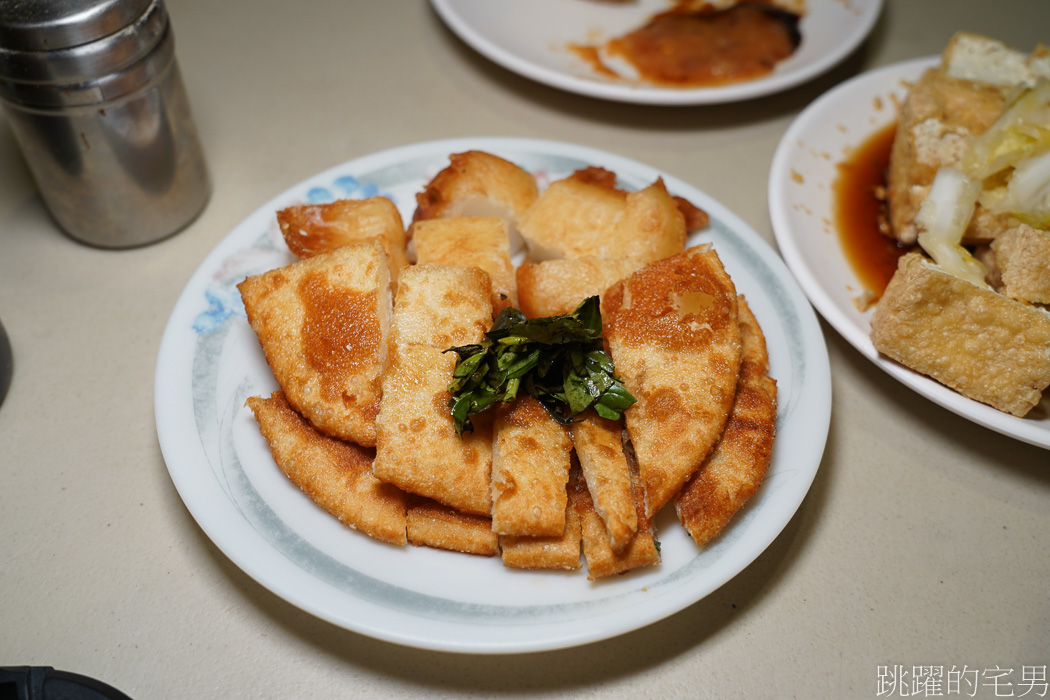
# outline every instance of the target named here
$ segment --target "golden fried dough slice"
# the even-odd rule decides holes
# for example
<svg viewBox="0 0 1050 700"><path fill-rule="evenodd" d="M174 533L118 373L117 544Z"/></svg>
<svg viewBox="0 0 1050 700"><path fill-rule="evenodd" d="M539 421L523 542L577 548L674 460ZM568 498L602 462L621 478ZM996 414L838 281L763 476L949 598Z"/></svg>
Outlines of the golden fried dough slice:
<svg viewBox="0 0 1050 700"><path fill-rule="evenodd" d="M499 540L502 560L505 567L523 569L549 569L574 571L581 568L581 528L580 519L572 497L572 486L570 485L566 503L564 532L558 536L543 537L500 536Z"/></svg>
<svg viewBox="0 0 1050 700"><path fill-rule="evenodd" d="M529 210L521 224L521 232L527 243L531 257L536 260L589 257L604 258L633 258L645 263L683 251L687 234L685 217L661 179L641 191L629 193L612 186L616 176L598 168L588 168L550 184Z"/></svg>
<svg viewBox="0 0 1050 700"><path fill-rule="evenodd" d="M498 538L491 528L491 521L486 517L460 513L449 507L426 500L409 508L407 515L407 536L410 543L415 546L422 546L482 556L494 556L499 553Z"/></svg>
<svg viewBox="0 0 1050 700"><path fill-rule="evenodd" d="M251 397L245 402L255 415L276 463L289 479L316 503L343 523L381 541L399 545L406 545L406 494L396 487L378 480L371 472L373 450L329 437L317 431L290 406L281 392L274 392L269 398Z"/></svg>
<svg viewBox="0 0 1050 700"><path fill-rule="evenodd" d="M565 529L566 489L571 463L572 442L568 430L554 420L538 400L531 396L523 395L511 403L497 406L494 430L495 436L492 452L491 488L492 494L492 527L495 532L502 535L529 536L560 536Z"/></svg>
<svg viewBox="0 0 1050 700"><path fill-rule="evenodd" d="M614 551L609 544L609 538L602 520L595 509L593 500L584 480L579 478L575 483L573 497L581 522L583 550L587 565L589 581L660 563L660 554L657 548L650 519L645 515L643 501L644 497L638 484L634 482L634 488L638 522L638 528L627 547L619 552Z"/></svg>
<svg viewBox="0 0 1050 700"><path fill-rule="evenodd" d="M433 178L416 197L417 207L412 221L457 216L500 216L508 222L512 237L512 250L516 250L519 242L514 240L519 223L538 196L536 181L531 174L512 162L487 152L474 150L450 155L450 164Z"/></svg>
<svg viewBox="0 0 1050 700"><path fill-rule="evenodd" d="M517 286L520 310L530 318L539 318L572 313L584 299L597 295L601 296L611 285L629 275L643 265L642 261L627 259L604 259L585 257L584 258L549 260L537 263L525 263L517 268Z"/></svg>
<svg viewBox="0 0 1050 700"><path fill-rule="evenodd" d="M373 469L376 476L409 492L430 498L464 513L489 516L491 512L490 478L492 465L492 424L485 413L473 418L475 430L462 436L457 435L448 404L450 397L447 388L452 379L457 358L455 354L422 345L405 345L394 348L389 368L384 376L382 401L377 421L377 451Z"/></svg>
<svg viewBox="0 0 1050 700"><path fill-rule="evenodd" d="M401 270L407 263L405 252L405 229L401 216L393 202L385 197L377 196L360 200L339 200L330 203L294 205L278 211L276 215L283 236L291 252L301 258L308 257L374 237L382 243L389 260L391 280L395 283Z"/></svg>
<svg viewBox="0 0 1050 700"><path fill-rule="evenodd" d="M1021 224L1002 233L991 244L1005 295L1024 302L1048 304L1050 300L1050 232L1040 230Z"/></svg>
<svg viewBox="0 0 1050 700"><path fill-rule="evenodd" d="M758 322L741 296L738 303L742 348L741 370L732 410L719 441L700 469L690 479L676 497L674 503L679 520L699 546L704 546L720 533L733 517L754 494L761 484L771 459L776 423L776 382L768 376L768 356L764 337Z"/></svg>
<svg viewBox="0 0 1050 700"><path fill-rule="evenodd" d="M622 444L622 428L619 422L602 418L592 411L588 411L571 428L574 445L581 469L596 511L601 518L608 534L610 546L614 552L622 552L631 541L638 526L637 513L627 459Z"/></svg>
<svg viewBox="0 0 1050 700"><path fill-rule="evenodd" d="M681 488L715 445L730 412L738 378L741 352L736 290L715 251L709 246L697 246L680 254L650 264L608 289L602 303L604 333L617 373L638 402L625 411L625 423L639 466L648 515L653 515Z"/></svg>
<svg viewBox="0 0 1050 700"><path fill-rule="evenodd" d="M386 361L391 312L389 269L384 251L378 240L370 240L338 248L244 280L238 285L251 326L258 336L267 361L290 404L322 432L366 446L376 445L374 421L379 407L381 375Z"/></svg>
<svg viewBox="0 0 1050 700"><path fill-rule="evenodd" d="M392 345L416 344L444 350L451 347L479 342L492 323L491 288L488 274L476 268L426 264L410 266L403 271L396 296L390 337Z"/></svg>
<svg viewBox="0 0 1050 700"><path fill-rule="evenodd" d="M910 89L900 112L896 134L891 150L889 170L887 176L887 201L892 233L901 243L912 244L917 240L918 230L914 220L939 168L958 165L973 136L984 132L1001 114L1004 104L1003 96L997 86L949 77L939 67L927 71Z"/></svg>
<svg viewBox="0 0 1050 700"><path fill-rule="evenodd" d="M422 220L413 225L413 239L417 264L436 264L478 268L488 273L491 282L493 315L497 315L506 306L517 306L515 271L510 256L509 231L505 220L498 217L451 217L436 219Z"/></svg>
<svg viewBox="0 0 1050 700"><path fill-rule="evenodd" d="M1040 401L1043 391L1050 383L1050 313L976 286L945 273L919 253L909 253L901 258L897 269L878 305L872 319L872 341L877 350L904 365L935 379L968 397L1017 416L1024 416Z"/></svg>

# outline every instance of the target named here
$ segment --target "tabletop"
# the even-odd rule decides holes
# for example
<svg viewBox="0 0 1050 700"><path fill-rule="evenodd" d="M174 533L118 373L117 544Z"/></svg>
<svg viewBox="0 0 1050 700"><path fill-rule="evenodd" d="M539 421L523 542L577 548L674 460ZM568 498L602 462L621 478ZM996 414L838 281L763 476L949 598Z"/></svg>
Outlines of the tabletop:
<svg viewBox="0 0 1050 700"><path fill-rule="evenodd" d="M49 666L101 679L134 698L317 697L868 697L911 694L884 683L922 667L943 671L944 685L916 690L916 695L1045 696L1050 649L1050 556L1050 452L977 426L893 381L824 323L834 399L826 447L812 486L790 523L757 559L717 590L675 615L615 638L569 649L514 655L465 655L422 650L380 641L331 625L271 593L227 558L198 526L173 485L160 450L154 414L154 376L162 333L180 293L204 257L249 213L299 181L343 161L404 144L438 139L489 136L553 139L615 152L683 180L724 204L775 247L765 188L773 152L794 117L819 95L859 73L902 60L939 53L956 30L981 32L1028 51L1045 39L1050 7L1044 0L888 0L868 40L834 68L790 90L734 104L666 107L604 101L545 86L499 67L463 44L424 0L368 3L168 0L180 66L215 184L205 211L181 233L154 245L119 252L88 247L68 238L51 222L5 117L0 113L0 318L13 344L14 378L0 410L0 666Z"/></svg>

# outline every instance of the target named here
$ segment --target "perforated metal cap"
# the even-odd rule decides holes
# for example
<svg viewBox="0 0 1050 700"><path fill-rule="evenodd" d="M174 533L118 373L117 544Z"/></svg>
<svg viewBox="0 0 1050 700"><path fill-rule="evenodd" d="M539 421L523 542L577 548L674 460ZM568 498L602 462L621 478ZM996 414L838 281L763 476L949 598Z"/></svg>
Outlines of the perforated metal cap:
<svg viewBox="0 0 1050 700"><path fill-rule="evenodd" d="M47 51L78 46L112 34L128 26L144 14L153 0L0 0L0 47L11 50L30 51Z"/></svg>

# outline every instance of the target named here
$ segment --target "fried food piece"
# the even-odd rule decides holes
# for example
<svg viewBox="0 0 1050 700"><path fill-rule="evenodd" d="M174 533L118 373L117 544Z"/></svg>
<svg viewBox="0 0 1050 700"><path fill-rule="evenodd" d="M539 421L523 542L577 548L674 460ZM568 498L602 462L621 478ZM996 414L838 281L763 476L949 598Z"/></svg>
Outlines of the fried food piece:
<svg viewBox="0 0 1050 700"><path fill-rule="evenodd" d="M373 469L376 476L409 492L430 498L466 514L489 516L491 512L490 478L492 466L492 425L487 413L473 417L475 431L458 436L448 405L450 397L447 387L452 380L457 358L455 354L422 345L401 345L393 351L390 366L384 377L382 400L376 424L377 436L377 451Z"/></svg>
<svg viewBox="0 0 1050 700"><path fill-rule="evenodd" d="M407 264L405 249L405 229L401 216L393 202L385 197L377 196L360 200L339 200L330 203L294 205L278 211L276 215L281 232L291 252L301 258L309 257L360 241L375 238L382 243L389 260L391 280L395 285L400 272Z"/></svg>
<svg viewBox="0 0 1050 700"><path fill-rule="evenodd" d="M538 188L532 175L516 164L487 152L474 150L450 155L450 164L433 178L416 197L417 207L412 222L428 219L459 216L500 216L508 222L511 236L511 250L517 250L520 244L517 233L520 222L537 198Z"/></svg>
<svg viewBox="0 0 1050 700"><path fill-rule="evenodd" d="M537 263L525 263L517 268L517 285L520 310L530 318L539 318L572 313L584 299L597 295L601 296L611 285L632 273L644 265L641 261L621 258L607 259L585 257L572 259L549 260Z"/></svg>
<svg viewBox="0 0 1050 700"><path fill-rule="evenodd" d="M291 405L323 433L367 446L376 445L375 420L379 407L381 377L386 361L391 312L389 269L383 248L377 240L368 240L322 253L244 280L238 285L250 325L258 336L269 366Z"/></svg>
<svg viewBox="0 0 1050 700"><path fill-rule="evenodd" d="M927 375L971 398L1017 416L1024 416L1040 401L1043 391L1050 383L1050 313L976 286L946 273L917 252L904 255L873 315L871 339L878 351L910 368Z"/></svg>
<svg viewBox="0 0 1050 700"><path fill-rule="evenodd" d="M515 272L510 256L509 232L506 221L499 217L451 217L436 219L423 220L413 224L413 239L416 255L417 264L436 264L478 268L488 274L491 282L492 314L497 315L504 308L518 305Z"/></svg>
<svg viewBox="0 0 1050 700"><path fill-rule="evenodd" d="M498 536L491 530L491 521L487 517L460 513L451 508L429 500L425 500L409 508L407 515L407 538L412 545L429 547L482 556L496 556L499 552Z"/></svg>
<svg viewBox="0 0 1050 700"><path fill-rule="evenodd" d="M609 544L614 552L622 552L629 544L637 530L638 521L628 462L622 444L622 428L619 422L602 418L592 411L588 411L571 428L574 445L581 467L582 474L593 502L594 509L602 520L609 538Z"/></svg>
<svg viewBox="0 0 1050 700"><path fill-rule="evenodd" d="M646 263L683 251L687 234L685 217L660 178L644 190L629 193L614 187L615 175L598 168L587 168L550 184L529 210L520 227L533 260L589 257L606 258L634 258Z"/></svg>
<svg viewBox="0 0 1050 700"><path fill-rule="evenodd" d="M488 274L476 268L445 265L426 264L409 266L403 273L397 292L390 336L392 345L418 344L441 350L456 346L479 342L492 323L491 286Z"/></svg>
<svg viewBox="0 0 1050 700"><path fill-rule="evenodd" d="M651 264L611 287L602 300L604 334L618 375L637 402L625 411L625 422L639 466L646 502L646 514L652 516L674 495L701 464L715 444L729 415L736 389L741 353L736 290L715 251L705 244Z"/></svg>
<svg viewBox="0 0 1050 700"><path fill-rule="evenodd" d="M646 516L643 503L644 497L635 475L632 471L632 478L638 523L638 528L627 547L619 552L614 551L609 544L609 537L602 519L596 511L592 497L583 478L575 481L573 498L580 517L583 549L588 571L588 579L593 580L660 563L660 554L657 548L650 519Z"/></svg>
<svg viewBox="0 0 1050 700"><path fill-rule="evenodd" d="M376 539L398 545L406 545L406 494L396 487L381 481L372 474L373 450L329 437L317 431L301 416L293 410L282 393L277 391L268 398L252 397L245 402L255 415L275 461L284 474L312 500L343 523Z"/></svg>
<svg viewBox="0 0 1050 700"><path fill-rule="evenodd" d="M731 413L719 441L700 469L694 474L675 498L675 508L680 521L698 545L702 547L716 537L759 488L770 462L776 426L777 396L776 382L768 376L768 356L765 339L757 320L741 295L738 300L738 306L742 348L740 375Z"/></svg>
<svg viewBox="0 0 1050 700"><path fill-rule="evenodd" d="M523 569L549 569L574 571L581 568L581 527L580 520L572 495L572 486L570 483L566 503L564 532L558 536L543 537L500 536L499 540L502 560L505 567Z"/></svg>
<svg viewBox="0 0 1050 700"><path fill-rule="evenodd" d="M567 429L555 421L538 400L531 396L523 395L511 403L496 407L495 438L492 453L491 489L492 493L492 528L500 535L559 537L565 529L566 489L571 463L572 442Z"/></svg>
<svg viewBox="0 0 1050 700"><path fill-rule="evenodd" d="M892 233L901 243L910 244L916 243L918 230L915 218L940 166L958 166L973 136L983 133L1000 115L1004 106L1004 99L1000 90L993 85L950 77L939 67L927 71L910 89L900 112L897 131L891 150L889 170L887 176L887 202Z"/></svg>
<svg viewBox="0 0 1050 700"><path fill-rule="evenodd" d="M1005 295L1024 302L1050 304L1050 232L1039 230L1022 224L1004 232L991 243L991 248L995 255L995 260Z"/></svg>
<svg viewBox="0 0 1050 700"><path fill-rule="evenodd" d="M1010 87L1019 86L1032 87L1040 77L1050 77L1050 53L1043 47L1028 55L990 37L967 32L956 32L942 54L943 64L948 77Z"/></svg>

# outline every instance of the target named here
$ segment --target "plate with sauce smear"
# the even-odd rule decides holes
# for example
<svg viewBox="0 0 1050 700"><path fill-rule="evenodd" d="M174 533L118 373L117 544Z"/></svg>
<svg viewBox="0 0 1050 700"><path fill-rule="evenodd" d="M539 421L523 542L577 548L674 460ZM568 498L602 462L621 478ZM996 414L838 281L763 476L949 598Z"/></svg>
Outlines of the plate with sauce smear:
<svg viewBox="0 0 1050 700"><path fill-rule="evenodd" d="M886 66L855 77L823 95L798 116L782 138L772 161L768 192L771 219L781 255L816 309L852 346L897 380L943 407L982 426L1034 445L1050 449L1050 399L1046 398L1022 419L968 398L877 353L870 339L870 322L874 306L896 268L897 259L906 250L878 233L879 207L871 190L882 185L899 107L905 97L908 83L939 62L939 57L928 57Z"/></svg>
<svg viewBox="0 0 1050 700"><path fill-rule="evenodd" d="M756 2L677 2L662 0L430 0L443 22L473 49L504 68L541 83L578 94L622 102L663 105L697 105L739 101L786 90L819 75L846 57L870 32L882 8L883 0L767 0ZM698 14L696 6L718 5ZM661 49L670 44L676 47L672 52ZM671 54L671 62L659 58Z"/></svg>

